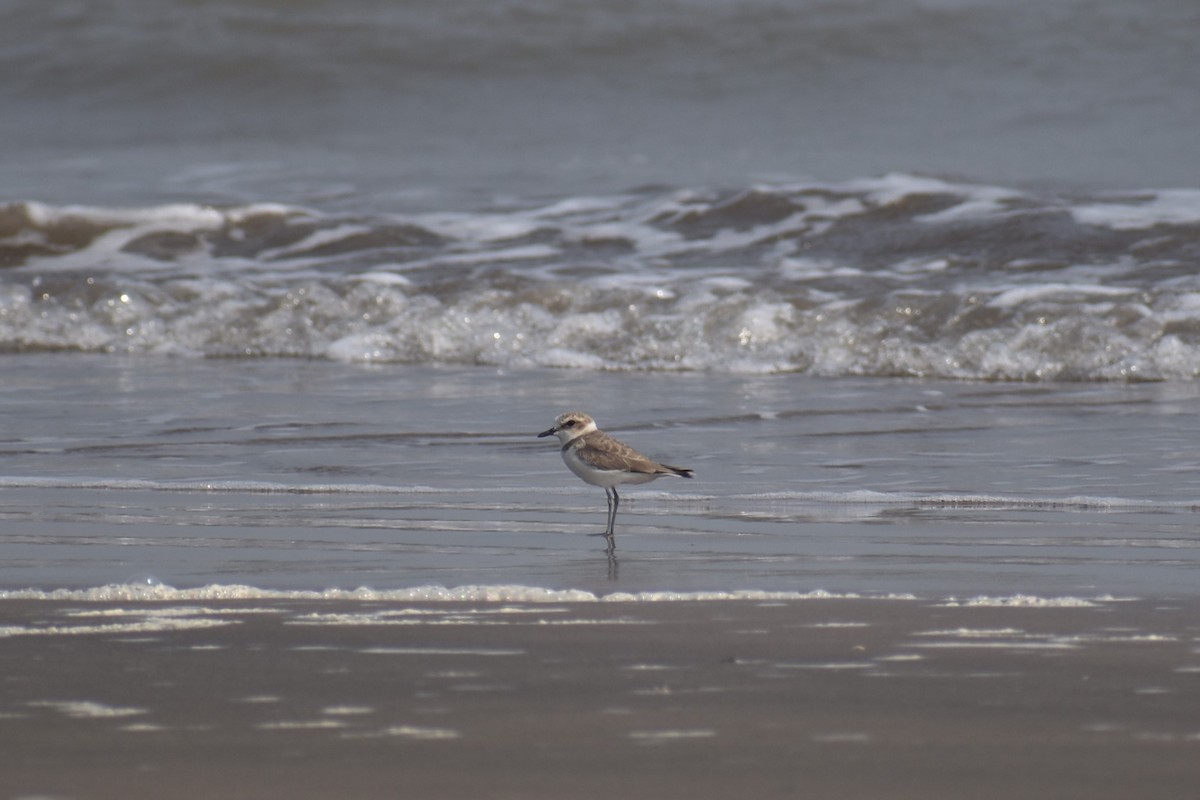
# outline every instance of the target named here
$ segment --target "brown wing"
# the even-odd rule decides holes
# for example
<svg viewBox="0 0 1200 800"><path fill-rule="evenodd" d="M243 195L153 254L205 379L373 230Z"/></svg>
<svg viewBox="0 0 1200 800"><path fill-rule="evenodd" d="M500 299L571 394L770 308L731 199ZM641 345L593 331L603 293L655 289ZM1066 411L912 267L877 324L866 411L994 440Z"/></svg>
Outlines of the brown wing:
<svg viewBox="0 0 1200 800"><path fill-rule="evenodd" d="M653 461L626 444L601 431L593 431L575 440L573 444L580 459L597 469L626 471L645 474L675 474L685 477L691 477L691 469L672 467Z"/></svg>

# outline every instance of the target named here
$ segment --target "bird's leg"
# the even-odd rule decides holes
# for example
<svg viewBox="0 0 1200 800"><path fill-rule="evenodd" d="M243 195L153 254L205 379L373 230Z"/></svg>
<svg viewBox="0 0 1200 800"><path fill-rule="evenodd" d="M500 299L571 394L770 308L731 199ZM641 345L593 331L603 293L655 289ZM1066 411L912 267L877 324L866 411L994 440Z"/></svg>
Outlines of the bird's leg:
<svg viewBox="0 0 1200 800"><path fill-rule="evenodd" d="M613 533L613 526L615 518L615 505L614 501L615 489L605 488L606 497L608 512L606 528L603 532L588 535L603 536L611 541Z"/></svg>
<svg viewBox="0 0 1200 800"><path fill-rule="evenodd" d="M612 535L612 523L617 511L617 506L613 502L613 495L617 493L616 489L605 486L604 491L604 499L608 501L608 515L605 526L604 533L605 540Z"/></svg>
<svg viewBox="0 0 1200 800"><path fill-rule="evenodd" d="M615 572L615 540L614 531L616 511L619 505L619 496L614 485L611 489L611 497L609 503L609 515L607 527L605 532L606 544L606 552L608 556L610 564L610 575ZM610 490L606 488L606 497Z"/></svg>
<svg viewBox="0 0 1200 800"><path fill-rule="evenodd" d="M615 521L620 499L615 486L611 488L612 498L611 506L609 516L606 536L611 540L614 534Z"/></svg>

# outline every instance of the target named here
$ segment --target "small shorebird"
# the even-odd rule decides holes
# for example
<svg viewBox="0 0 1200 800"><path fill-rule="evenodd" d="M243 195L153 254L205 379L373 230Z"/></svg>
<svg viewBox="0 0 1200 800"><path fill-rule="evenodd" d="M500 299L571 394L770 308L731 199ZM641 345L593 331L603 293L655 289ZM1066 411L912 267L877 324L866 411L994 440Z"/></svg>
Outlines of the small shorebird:
<svg viewBox="0 0 1200 800"><path fill-rule="evenodd" d="M615 546L613 535L616 514L619 504L618 485L645 483L666 475L673 475L685 478L693 478L691 469L671 466L653 461L635 450L598 429L590 415L578 412L568 412L557 417L553 427L539 434L539 438L555 435L562 444L561 455L568 468L585 482L605 489L608 506L607 528L604 533L610 553Z"/></svg>

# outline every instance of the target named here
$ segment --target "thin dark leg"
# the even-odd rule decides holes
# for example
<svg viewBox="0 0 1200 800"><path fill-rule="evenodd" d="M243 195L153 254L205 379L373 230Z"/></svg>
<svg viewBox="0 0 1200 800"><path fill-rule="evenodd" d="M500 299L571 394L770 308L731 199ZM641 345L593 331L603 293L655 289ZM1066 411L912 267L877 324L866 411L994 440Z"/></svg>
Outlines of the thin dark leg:
<svg viewBox="0 0 1200 800"><path fill-rule="evenodd" d="M604 536L608 541L608 550L610 551L616 547L613 538L613 530L615 519L616 508L619 502L619 498L616 494L615 488L611 488L605 487L606 498L608 510L606 529L602 532L588 535L599 536Z"/></svg>
<svg viewBox="0 0 1200 800"><path fill-rule="evenodd" d="M615 550L615 543L614 530L616 513L619 506L619 495L614 487L605 487L606 497L608 504L608 515L606 528L604 532L596 535L603 535L606 539L607 544L606 551L611 557Z"/></svg>
<svg viewBox="0 0 1200 800"><path fill-rule="evenodd" d="M616 566L615 551L615 540L614 531L616 511L619 505L619 496L616 491L616 487L612 487L609 499L609 515L607 527L605 532L606 544L606 552L608 556L609 562L610 579L615 579L615 570ZM607 497L611 489L606 488L606 495Z"/></svg>
<svg viewBox="0 0 1200 800"><path fill-rule="evenodd" d="M607 530L606 536L610 538L614 536L615 520L619 505L620 499L615 486L611 488L611 502ZM610 491L608 488L606 492Z"/></svg>

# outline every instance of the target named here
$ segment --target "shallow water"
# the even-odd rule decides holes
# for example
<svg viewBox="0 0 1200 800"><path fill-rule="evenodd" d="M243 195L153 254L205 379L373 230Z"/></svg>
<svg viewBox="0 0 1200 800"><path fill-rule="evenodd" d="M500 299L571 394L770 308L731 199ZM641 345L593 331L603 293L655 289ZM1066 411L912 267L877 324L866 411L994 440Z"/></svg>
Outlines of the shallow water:
<svg viewBox="0 0 1200 800"><path fill-rule="evenodd" d="M948 598L1079 597L1195 595L1199 556L1196 437L1200 389L1193 384L996 384L904 380L356 365L306 360L207 360L53 354L6 357L0 407L7 422L0 487L0 589L82 589L109 584L185 588L215 585L292 592L330 589L412 590L433 597L444 587L486 586L514 599L546 589L594 593L827 592ZM614 563L603 552L604 495L567 472L554 444L534 437L556 414L571 407L589 410L605 428L649 454L696 469L695 481L663 481L623 492Z"/></svg>

